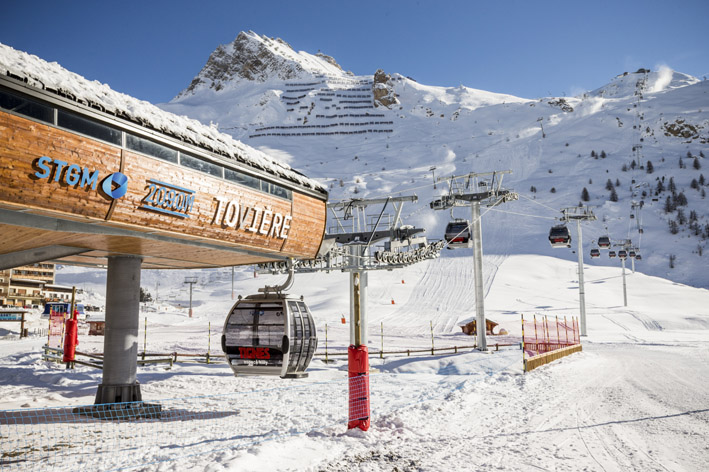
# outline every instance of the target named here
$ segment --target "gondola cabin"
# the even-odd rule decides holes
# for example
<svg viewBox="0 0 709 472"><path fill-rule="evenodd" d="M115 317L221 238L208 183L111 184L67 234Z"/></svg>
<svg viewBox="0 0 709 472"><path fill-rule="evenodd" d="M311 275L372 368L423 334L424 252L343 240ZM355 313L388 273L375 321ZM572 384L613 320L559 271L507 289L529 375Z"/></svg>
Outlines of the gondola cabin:
<svg viewBox="0 0 709 472"><path fill-rule="evenodd" d="M271 375L286 378L298 378L307 377L306 370L317 347L317 335L313 318L303 299L280 293L267 293L265 294L251 295L237 301L228 315L223 328L222 345L227 361L235 375Z"/></svg>
<svg viewBox="0 0 709 472"><path fill-rule="evenodd" d="M450 249L457 248L467 248L472 247L472 241L470 229L470 224L468 220L461 219L457 219L448 223L446 228L444 237L447 243L447 247Z"/></svg>
<svg viewBox="0 0 709 472"><path fill-rule="evenodd" d="M549 240L552 247L555 248L567 247L567 248L571 247L571 238L570 233L568 229L565 225L559 225L551 228L549 235Z"/></svg>
<svg viewBox="0 0 709 472"><path fill-rule="evenodd" d="M616 252L614 251L609 251L609 258L615 258L616 256Z"/></svg>
<svg viewBox="0 0 709 472"><path fill-rule="evenodd" d="M597 243L599 247L599 248L606 249L610 247L611 246L611 242L608 236L600 236Z"/></svg>
<svg viewBox="0 0 709 472"><path fill-rule="evenodd" d="M640 253L638 253L637 255L636 253L635 260L638 261L642 260L642 257Z"/></svg>
<svg viewBox="0 0 709 472"><path fill-rule="evenodd" d="M597 258L600 257L600 250L596 248L592 248L590 252L590 256L593 258Z"/></svg>
<svg viewBox="0 0 709 472"><path fill-rule="evenodd" d="M618 257L621 259L626 259L627 257L627 251L625 250L622 250L618 251Z"/></svg>
<svg viewBox="0 0 709 472"><path fill-rule="evenodd" d="M628 254L628 257L633 258L633 259L636 258L636 251L632 250L630 250Z"/></svg>

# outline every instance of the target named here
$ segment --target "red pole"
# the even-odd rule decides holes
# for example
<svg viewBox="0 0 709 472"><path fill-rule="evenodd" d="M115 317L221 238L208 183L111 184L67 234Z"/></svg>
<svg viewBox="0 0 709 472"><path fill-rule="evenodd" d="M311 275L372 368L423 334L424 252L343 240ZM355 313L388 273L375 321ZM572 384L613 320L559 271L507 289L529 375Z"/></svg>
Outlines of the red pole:
<svg viewBox="0 0 709 472"><path fill-rule="evenodd" d="M358 428L364 431L368 431L370 424L369 374L368 349L365 345L358 346L350 345L348 349L349 398L349 414L348 429Z"/></svg>

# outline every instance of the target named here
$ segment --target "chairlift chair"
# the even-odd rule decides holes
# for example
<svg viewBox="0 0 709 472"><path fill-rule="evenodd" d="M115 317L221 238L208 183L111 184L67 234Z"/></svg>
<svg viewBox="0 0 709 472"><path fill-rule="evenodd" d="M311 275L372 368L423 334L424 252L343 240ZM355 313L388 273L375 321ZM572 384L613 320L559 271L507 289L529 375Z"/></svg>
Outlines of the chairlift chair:
<svg viewBox="0 0 709 472"><path fill-rule="evenodd" d="M599 247L599 248L606 249L610 247L611 246L611 242L609 237L607 236L602 236L598 238L598 242L597 243Z"/></svg>
<svg viewBox="0 0 709 472"><path fill-rule="evenodd" d="M600 257L600 250L596 248L592 248L590 252L590 256L593 258L597 258Z"/></svg>
<svg viewBox="0 0 709 472"><path fill-rule="evenodd" d="M267 292L240 298L229 312L224 324L221 342L228 363L235 375L271 375L283 378L298 378L307 377L306 370L317 347L317 334L313 318L305 302L300 298L277 292Z"/></svg>
<svg viewBox="0 0 709 472"><path fill-rule="evenodd" d="M472 247L472 241L470 229L470 221L463 219L455 219L447 224L444 237L447 243L447 247L450 249L457 248L468 248Z"/></svg>
<svg viewBox="0 0 709 472"><path fill-rule="evenodd" d="M553 248L559 248L564 247L571 248L571 238L570 233L568 229L565 225L558 225L551 228L549 234L549 239L550 243Z"/></svg>
<svg viewBox="0 0 709 472"><path fill-rule="evenodd" d="M610 252L609 250L609 258L615 258L616 256L616 252L611 250Z"/></svg>

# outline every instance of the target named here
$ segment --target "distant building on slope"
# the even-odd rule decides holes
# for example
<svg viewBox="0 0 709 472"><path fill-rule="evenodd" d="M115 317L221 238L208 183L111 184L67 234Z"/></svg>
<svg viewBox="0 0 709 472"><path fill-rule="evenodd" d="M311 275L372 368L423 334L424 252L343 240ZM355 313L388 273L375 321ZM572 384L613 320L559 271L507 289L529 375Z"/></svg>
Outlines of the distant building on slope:
<svg viewBox="0 0 709 472"><path fill-rule="evenodd" d="M6 270L0 270L0 305L5 306L22 306L41 305L45 296L45 286L50 286L54 284L55 276L55 265L48 263L35 263L37 264L28 265Z"/></svg>

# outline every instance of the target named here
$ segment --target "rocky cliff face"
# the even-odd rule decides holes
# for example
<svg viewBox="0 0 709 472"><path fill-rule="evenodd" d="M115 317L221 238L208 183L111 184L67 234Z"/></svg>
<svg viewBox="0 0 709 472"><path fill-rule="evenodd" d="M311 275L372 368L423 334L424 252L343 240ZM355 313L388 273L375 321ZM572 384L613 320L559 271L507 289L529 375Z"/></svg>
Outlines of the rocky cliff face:
<svg viewBox="0 0 709 472"><path fill-rule="evenodd" d="M374 98L374 104L376 108L382 106L390 109L391 106L400 103L396 97L390 75L385 73L382 69L378 69L374 74L372 87Z"/></svg>
<svg viewBox="0 0 709 472"><path fill-rule="evenodd" d="M243 80L263 82L271 78L283 80L291 80L314 74L341 74L342 70L333 58L321 53L314 55L302 52L297 52L286 42L279 38L273 39L250 31L240 33L232 43L219 46L210 56L204 67L187 88L179 94L177 98L187 96L202 88L212 89L216 91L222 90L231 83L237 83Z"/></svg>

